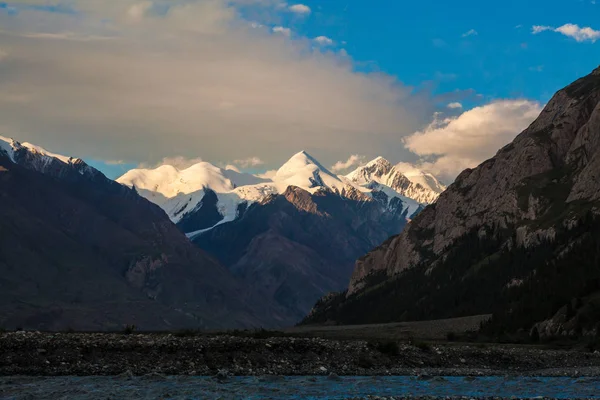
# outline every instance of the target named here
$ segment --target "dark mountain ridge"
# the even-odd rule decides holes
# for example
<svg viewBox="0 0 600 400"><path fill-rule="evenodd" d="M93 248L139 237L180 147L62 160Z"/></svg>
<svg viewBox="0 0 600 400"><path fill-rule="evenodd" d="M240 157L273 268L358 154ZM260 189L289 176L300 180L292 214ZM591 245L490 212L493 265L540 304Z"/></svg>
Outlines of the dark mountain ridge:
<svg viewBox="0 0 600 400"><path fill-rule="evenodd" d="M272 326L280 323L277 312L262 298L249 291L214 259L193 245L172 223L162 209L139 196L135 191L108 179L104 175L77 159L64 161L13 142L14 152L0 151L0 327L54 330L70 328L85 330L121 329L125 324L135 324L141 329L207 328Z"/></svg>
<svg viewBox="0 0 600 400"><path fill-rule="evenodd" d="M355 258L371 249L386 238L401 231L406 223L408 209L400 202L395 205L386 198L379 201L359 192L338 194L327 190L319 190L312 194L298 187L289 186L283 194L270 196L241 210L236 220L216 227L194 238L196 244L217 258L245 283L255 290L264 293L278 305L286 309L289 323L297 323L310 310L316 299L333 290L340 290L347 286Z"/></svg>

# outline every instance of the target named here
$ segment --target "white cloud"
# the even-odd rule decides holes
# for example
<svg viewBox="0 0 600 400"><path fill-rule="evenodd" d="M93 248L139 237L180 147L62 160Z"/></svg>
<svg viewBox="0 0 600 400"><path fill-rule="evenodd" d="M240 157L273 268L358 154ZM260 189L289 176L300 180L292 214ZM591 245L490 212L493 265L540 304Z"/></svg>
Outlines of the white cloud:
<svg viewBox="0 0 600 400"><path fill-rule="evenodd" d="M266 29L252 29L251 21L273 27L273 22L260 19L260 12L251 14L252 20L242 19L240 10L230 0L171 0L166 14L156 5L142 13L136 22L131 21L130 8L141 1L68 0L78 12L74 14L51 13L29 8L12 15L0 12L0 44L11 55L1 64L0 95L0 120L3 134L53 149L57 152L95 160L126 160L134 164L154 165L169 155L181 155L185 160L199 156L214 163L224 160L244 159L251 153L265 162L265 169L276 167L301 149L305 149L328 166L361 148L388 158L413 157L398 139L419 129L433 112L434 102L429 93L404 86L396 77L380 72L364 72L350 56L316 47L313 41L294 32L290 40L285 40ZM287 7L277 12L272 4L268 12L287 13ZM255 1L243 0L252 7L259 7Z"/></svg>
<svg viewBox="0 0 600 400"><path fill-rule="evenodd" d="M303 4L294 4L289 7L289 10L297 14L307 15L311 13L311 8Z"/></svg>
<svg viewBox="0 0 600 400"><path fill-rule="evenodd" d="M359 166L364 163L365 157L360 155L354 154L356 155L352 155L345 161L337 161L331 168L332 171L337 173L348 169L353 166Z"/></svg>
<svg viewBox="0 0 600 400"><path fill-rule="evenodd" d="M328 46L333 45L334 41L328 37L324 36L319 36L315 38L314 37L314 41L318 43L323 46Z"/></svg>
<svg viewBox="0 0 600 400"><path fill-rule="evenodd" d="M560 33L566 36L574 39L578 42L582 42L589 41L593 43L600 38L600 30L595 30L590 27L580 27L576 24L572 24L568 23L557 28L549 27L551 26L532 26L532 34L538 34L545 31L551 31L555 32Z"/></svg>
<svg viewBox="0 0 600 400"><path fill-rule="evenodd" d="M257 174L256 176L258 176L260 178L266 179L270 179L274 178L277 172L277 170L272 169L274 170L269 170L261 174Z"/></svg>
<svg viewBox="0 0 600 400"><path fill-rule="evenodd" d="M459 102L452 102L448 104L447 107L451 109L462 109L463 107L461 103Z"/></svg>
<svg viewBox="0 0 600 400"><path fill-rule="evenodd" d="M251 157L249 158L236 160L232 162L234 164L239 166L243 168L253 167L265 164L265 162L258 157Z"/></svg>
<svg viewBox="0 0 600 400"><path fill-rule="evenodd" d="M577 42L589 41L594 42L600 38L600 31L587 27L580 28L578 25L572 24L565 24L554 31L561 33L566 36L573 37Z"/></svg>
<svg viewBox="0 0 600 400"><path fill-rule="evenodd" d="M539 103L526 100L502 100L466 111L457 117L443 119L439 113L435 115L434 120L427 129L415 133L404 140L407 148L420 156L429 157L434 157L435 161L423 163L421 167L431 171L446 180L453 180L463 169L475 167L483 161L491 157L502 147L511 141L514 137L528 126L539 114L542 108Z"/></svg>
<svg viewBox="0 0 600 400"><path fill-rule="evenodd" d="M549 26L534 25L532 28L532 32L533 34L537 34L542 32L550 30L554 30L555 29Z"/></svg>
<svg viewBox="0 0 600 400"><path fill-rule="evenodd" d="M239 168L238 167L234 165L229 164L227 165L226 165L224 169L227 170L231 170L239 173L241 172Z"/></svg>
<svg viewBox="0 0 600 400"><path fill-rule="evenodd" d="M470 29L470 30L462 34L462 36L463 38L471 36L477 36L478 34L478 32L474 29Z"/></svg>
<svg viewBox="0 0 600 400"><path fill-rule="evenodd" d="M285 36L290 37L291 35L291 29L280 26L277 26L272 29L274 33L279 33L284 35Z"/></svg>

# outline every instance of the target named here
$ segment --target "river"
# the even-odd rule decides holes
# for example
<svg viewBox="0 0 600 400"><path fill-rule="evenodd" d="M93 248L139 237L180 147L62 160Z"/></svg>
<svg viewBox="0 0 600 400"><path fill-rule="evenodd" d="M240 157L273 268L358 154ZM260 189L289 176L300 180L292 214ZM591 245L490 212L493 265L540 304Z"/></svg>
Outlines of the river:
<svg viewBox="0 0 600 400"><path fill-rule="evenodd" d="M159 398L182 399L269 399L273 400L292 399L323 400L357 398L372 396L398 397L449 396L524 398L544 397L565 399L580 398L600 398L600 378L538 377L412 377L400 376L364 377L235 377L220 381L210 377L172 376L166 377L154 375L137 377L0 377L0 399L7 399L155 399Z"/></svg>

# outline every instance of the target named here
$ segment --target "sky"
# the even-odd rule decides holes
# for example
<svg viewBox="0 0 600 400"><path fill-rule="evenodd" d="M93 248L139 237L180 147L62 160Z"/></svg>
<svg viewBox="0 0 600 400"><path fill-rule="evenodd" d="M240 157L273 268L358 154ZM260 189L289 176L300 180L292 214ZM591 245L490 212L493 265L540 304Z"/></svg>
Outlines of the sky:
<svg viewBox="0 0 600 400"><path fill-rule="evenodd" d="M167 162L182 169L199 160L255 173L275 169L298 151L305 150L340 174L378 156L427 169L449 183L462 169L474 167L491 156L532 122L555 91L595 69L600 62L600 2L593 0L541 0L491 2L430 0L426 2L341 0L288 2L275 0L29 0L0 2L0 135L31 142L57 153L81 157L113 179L134 167L153 167Z"/></svg>

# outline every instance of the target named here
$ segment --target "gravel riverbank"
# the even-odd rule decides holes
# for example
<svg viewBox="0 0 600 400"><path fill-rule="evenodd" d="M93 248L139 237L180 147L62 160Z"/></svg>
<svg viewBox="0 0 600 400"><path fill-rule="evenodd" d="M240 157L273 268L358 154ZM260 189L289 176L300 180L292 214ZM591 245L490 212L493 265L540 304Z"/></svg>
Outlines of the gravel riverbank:
<svg viewBox="0 0 600 400"><path fill-rule="evenodd" d="M498 375L548 376L600 376L600 354L580 351L545 350L532 347L521 347L469 345L417 345L386 343L369 343L365 341L340 341L327 339L282 337L256 338L221 335L215 336L179 336L171 334L60 333L12 332L0 334L0 375L9 376L19 375L48 376L68 375L77 376L104 375L216 375L220 370L224 373L239 376L283 375L288 376L309 375L354 376L377 375L414 375L426 380L433 376L475 376Z"/></svg>

